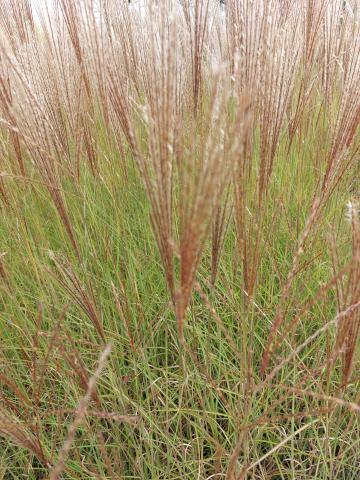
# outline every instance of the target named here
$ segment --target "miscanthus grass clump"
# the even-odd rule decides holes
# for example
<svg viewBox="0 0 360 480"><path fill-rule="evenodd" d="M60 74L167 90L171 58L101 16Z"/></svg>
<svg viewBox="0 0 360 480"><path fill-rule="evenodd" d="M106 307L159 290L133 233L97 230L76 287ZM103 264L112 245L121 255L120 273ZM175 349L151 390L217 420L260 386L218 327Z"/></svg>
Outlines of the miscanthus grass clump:
<svg viewBox="0 0 360 480"><path fill-rule="evenodd" d="M119 0L60 0L54 1L0 0L0 479L263 479L358 479L360 474L359 416L360 238L359 207L360 117L360 9L356 0L226 0L149 0L139 5Z"/></svg>

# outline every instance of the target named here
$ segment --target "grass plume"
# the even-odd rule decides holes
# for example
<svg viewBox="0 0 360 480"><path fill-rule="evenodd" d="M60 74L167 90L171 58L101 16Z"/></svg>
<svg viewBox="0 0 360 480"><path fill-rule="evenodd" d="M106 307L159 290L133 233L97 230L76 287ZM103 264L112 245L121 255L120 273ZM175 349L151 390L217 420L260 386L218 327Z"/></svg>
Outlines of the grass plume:
<svg viewBox="0 0 360 480"><path fill-rule="evenodd" d="M360 9L356 0L183 0L139 1L61 0L50 2L0 0L0 475L5 478L98 479L332 479L359 477L359 432L360 238L359 215L360 91Z"/></svg>

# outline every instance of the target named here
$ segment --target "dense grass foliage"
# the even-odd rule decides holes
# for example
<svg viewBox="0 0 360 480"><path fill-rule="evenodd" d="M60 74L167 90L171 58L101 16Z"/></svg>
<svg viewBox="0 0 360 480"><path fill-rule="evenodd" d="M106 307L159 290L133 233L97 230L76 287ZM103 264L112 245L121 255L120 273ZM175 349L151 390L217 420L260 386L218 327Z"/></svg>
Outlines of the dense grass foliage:
<svg viewBox="0 0 360 480"><path fill-rule="evenodd" d="M148 0L142 8L119 0L58 0L50 10L40 1L36 13L28 0L0 0L0 479L222 479L334 479L355 480L360 476L359 416L360 240L359 208L360 122L360 11L355 0L228 0L223 3L213 0Z"/></svg>

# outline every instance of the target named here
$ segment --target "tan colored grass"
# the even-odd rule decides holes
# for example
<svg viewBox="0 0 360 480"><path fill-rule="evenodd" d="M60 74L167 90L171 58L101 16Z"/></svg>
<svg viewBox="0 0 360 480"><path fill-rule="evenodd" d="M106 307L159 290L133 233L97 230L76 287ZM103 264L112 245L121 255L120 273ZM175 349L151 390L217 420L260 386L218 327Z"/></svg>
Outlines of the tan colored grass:
<svg viewBox="0 0 360 480"><path fill-rule="evenodd" d="M356 169L360 150L360 10L355 1L329 0L227 0L224 20L216 0L148 0L142 17L125 2L110 0L100 2L95 13L92 0L58 0L52 14L43 6L36 24L29 0L0 0L0 202L7 213L17 205L10 184L27 184L45 187L60 221L70 248L62 253L51 253L52 267L49 272L73 306L83 312L103 344L113 335L104 326L104 312L91 278L82 274L87 253L81 241L87 225L75 223L65 185L70 183L81 199L85 174L104 184L104 165L111 163L112 172L126 183L133 164L142 182L150 208L151 224L167 288L169 301L176 318L182 369L189 361L226 411L235 432L231 451L225 453L219 444L215 455L226 458L226 466L221 473L221 459L217 458L216 475L240 479L317 420L311 420L258 459L240 466L237 460L251 448L250 431L271 418L263 415L250 422L253 407L265 389L276 388L327 404L314 410L321 416L340 406L358 414L359 404L340 398L353 378L360 328L360 235L357 198L349 203L350 260L341 262L334 233L330 247L334 273L304 301L297 289L304 288L300 274L311 271L312 259L306 258L308 247L319 241L318 236L338 189ZM6 388L0 408L0 432L39 459L51 471L49 479L61 478L77 431L88 413L97 418L135 424L138 417L102 412L103 399L95 387L111 349L105 348L94 376L90 376L70 333L64 328L65 308L49 339L42 363L38 357L43 311L40 303L34 336L31 340L32 355L23 354L31 366L31 394L25 393L10 376L0 372L0 383ZM84 393L54 467L41 442L39 412L46 367L53 361L58 376L66 364L78 389ZM211 368L193 346L192 329L188 317L195 292L242 369L235 383L243 401L234 406L229 392L211 374ZM279 179L290 163L296 172L304 172L304 181L315 183L308 204L295 206L305 218L283 215L292 185L283 185L281 195L277 194ZM111 308L118 314L134 357L140 343L130 321L131 309L122 280L117 287L109 283ZM337 313L329 320L299 342L297 329L314 307L320 307L335 290ZM273 255L271 238L281 218L298 223L287 227L293 237L288 258L280 265ZM279 284L271 313L264 312L261 303L263 271L268 260ZM221 270L222 252L233 224L236 232L231 281ZM233 306L233 323L238 323L241 339L235 337L217 311L214 298ZM315 392L306 382L314 382L318 376L335 374L341 364L341 387L325 392L321 380ZM328 349L307 368L300 355L320 338L325 338ZM276 383L292 361L298 363L300 388ZM7 296L11 293L12 280L5 256L0 253L0 278ZM100 452L110 476L117 476L102 431L98 437ZM202 262L206 265L208 251L211 266L208 278L204 278ZM265 338L258 342L255 335L262 320ZM28 417L34 412L36 421L28 428ZM87 410L91 401L96 403L97 411ZM233 290L242 291L242 298L236 297ZM278 417L296 418L296 413ZM311 412L310 406L298 416Z"/></svg>

